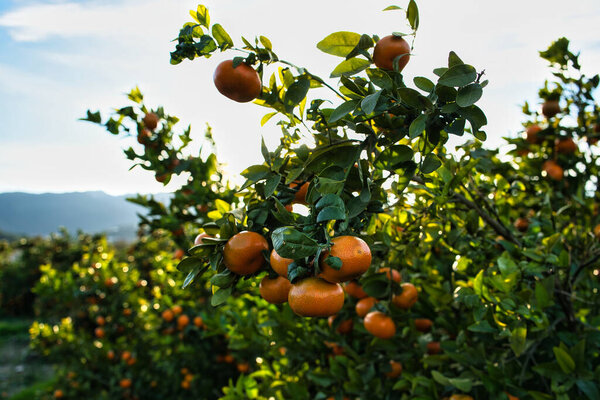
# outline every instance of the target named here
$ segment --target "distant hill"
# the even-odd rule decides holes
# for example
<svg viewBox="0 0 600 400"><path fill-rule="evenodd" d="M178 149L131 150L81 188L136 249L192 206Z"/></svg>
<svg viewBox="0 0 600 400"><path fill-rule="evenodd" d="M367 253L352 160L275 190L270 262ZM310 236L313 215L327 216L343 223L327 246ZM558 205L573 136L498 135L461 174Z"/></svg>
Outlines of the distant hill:
<svg viewBox="0 0 600 400"><path fill-rule="evenodd" d="M0 230L7 234L25 235L29 236L46 235L57 231L60 227L64 227L71 232L81 230L87 233L95 233L104 232L114 240L134 239L138 220L137 213L143 213L144 209L125 200L130 195L120 196L112 196L100 191L88 192L31 194L27 193L0 193ZM158 200L165 201L169 198L167 194L161 194L156 196Z"/></svg>

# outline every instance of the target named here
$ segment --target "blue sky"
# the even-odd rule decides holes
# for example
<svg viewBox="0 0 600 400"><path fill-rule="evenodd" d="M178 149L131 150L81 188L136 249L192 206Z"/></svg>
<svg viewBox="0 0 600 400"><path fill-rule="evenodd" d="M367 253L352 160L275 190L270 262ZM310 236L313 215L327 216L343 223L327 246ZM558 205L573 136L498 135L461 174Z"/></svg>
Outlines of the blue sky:
<svg viewBox="0 0 600 400"><path fill-rule="evenodd" d="M206 123L213 125L220 159L228 164L228 172L234 177L248 165L260 161L260 138L263 134L267 143L277 144L278 129L271 124L261 130L260 119L266 110L254 105L232 103L218 94L212 83L212 72L223 55L174 67L169 65L170 41L183 23L189 20L188 10L196 7L196 0L138 0L84 1L2 0L0 4L0 177L0 191L55 192L89 190L103 190L110 193L151 192L174 189L176 182L165 189L146 171L127 172L129 165L120 150L131 143L113 137L93 126L76 120L89 108L107 111L112 107L125 104L124 92L139 84L151 106L162 104L172 113L182 117L182 125L190 123L199 139ZM596 0L580 0L576 2L529 0L496 2L476 0L428 0L419 2L422 19L413 57L405 72L408 79L418 75L430 76L433 68L444 65L449 50L455 50L465 61L485 70L490 83L480 104L488 116L489 147L500 145L502 136L518 134L521 120L519 105L526 99L535 102L537 89L548 75L544 63L536 53L561 35L570 38L574 49L582 50L582 63L589 74L600 72L600 3ZM315 44L330 32L348 30L382 36L398 30L406 30L400 13L381 13L381 9L392 3L386 1L330 0L326 2L313 0L298 2L263 0L214 0L204 2L209 8L213 22L221 22L237 43L241 34L247 37L262 34L269 37L281 57L304 65L321 76L327 76L338 60L316 50Z"/></svg>

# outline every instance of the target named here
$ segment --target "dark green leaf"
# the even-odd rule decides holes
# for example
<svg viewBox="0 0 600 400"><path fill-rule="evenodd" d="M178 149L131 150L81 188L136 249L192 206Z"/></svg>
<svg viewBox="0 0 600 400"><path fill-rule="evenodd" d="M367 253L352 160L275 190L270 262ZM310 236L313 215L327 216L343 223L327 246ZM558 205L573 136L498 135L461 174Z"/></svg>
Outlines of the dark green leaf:
<svg viewBox="0 0 600 400"><path fill-rule="evenodd" d="M467 107L472 105L476 103L481 97L483 93L481 85L477 83L473 83L459 89L456 99L456 103L461 107Z"/></svg>
<svg viewBox="0 0 600 400"><path fill-rule="evenodd" d="M438 157L434 154L430 152L425 158L421 167L421 172L425 174L428 174L433 172L439 168L442 164L442 163Z"/></svg>
<svg viewBox="0 0 600 400"><path fill-rule="evenodd" d="M573 372L575 368L575 363L571 356L565 350L560 347L553 347L553 351L557 361L559 365L563 372L569 374Z"/></svg>
<svg viewBox="0 0 600 400"><path fill-rule="evenodd" d="M277 253L282 257L295 259L299 259L310 256L315 254L318 248L317 242L303 233L289 227L282 227L273 231L271 238L274 247Z"/></svg>
<svg viewBox="0 0 600 400"><path fill-rule="evenodd" d="M379 155L375 161L375 166L381 169L394 170L398 168L400 164L404 162L412 159L413 155L413 151L409 146L403 145L394 145L387 148Z"/></svg>
<svg viewBox="0 0 600 400"><path fill-rule="evenodd" d="M378 91L374 93L369 95L362 99L361 103L361 107L364 113L367 114L371 114L374 110L377 105L377 103L382 92Z"/></svg>
<svg viewBox="0 0 600 400"><path fill-rule="evenodd" d="M211 304L214 308L224 303L232 293L232 287L227 287L229 288L221 288L216 291L213 295L211 299Z"/></svg>
<svg viewBox="0 0 600 400"><path fill-rule="evenodd" d="M435 86L433 82L430 80L424 77L414 77L413 81L416 87L426 92L430 93L434 90Z"/></svg>
<svg viewBox="0 0 600 400"><path fill-rule="evenodd" d="M306 96L310 87L310 80L305 77L302 77L296 81L292 84L290 86L286 92L284 98L284 105L287 112L291 112L295 106L299 104Z"/></svg>
<svg viewBox="0 0 600 400"><path fill-rule="evenodd" d="M351 76L360 72L366 69L370 66L371 62L368 60L362 58L358 58L354 57L343 61L337 65L330 75L331 78L339 77L343 75L347 76Z"/></svg>
<svg viewBox="0 0 600 400"><path fill-rule="evenodd" d="M440 78L438 82L441 85L452 87L459 87L467 85L472 82L476 80L477 74L475 68L469 65L461 64L462 65L457 65L447 70Z"/></svg>
<svg viewBox="0 0 600 400"><path fill-rule="evenodd" d="M354 110L357 106L359 102L358 100L349 100L337 107L332 113L329 118L329 123L333 123L341 119L347 115Z"/></svg>

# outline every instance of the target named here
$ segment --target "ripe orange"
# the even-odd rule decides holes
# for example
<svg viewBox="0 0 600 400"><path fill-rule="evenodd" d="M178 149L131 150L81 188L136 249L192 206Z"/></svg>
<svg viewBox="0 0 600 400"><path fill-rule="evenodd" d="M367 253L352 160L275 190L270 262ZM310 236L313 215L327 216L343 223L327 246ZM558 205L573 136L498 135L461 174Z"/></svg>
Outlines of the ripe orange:
<svg viewBox="0 0 600 400"><path fill-rule="evenodd" d="M174 315L176 316L180 315L183 311L183 309L180 305L176 305L171 308L171 309Z"/></svg>
<svg viewBox="0 0 600 400"><path fill-rule="evenodd" d="M392 360L390 360L391 371L385 373L386 376L390 378L395 378L401 375L402 371L402 364L399 362Z"/></svg>
<svg viewBox="0 0 600 400"><path fill-rule="evenodd" d="M234 362L234 357L230 354L228 354L224 356L223 361L230 364Z"/></svg>
<svg viewBox="0 0 600 400"><path fill-rule="evenodd" d="M107 357L109 360L113 360L115 357L115 352L113 350L109 350L107 353Z"/></svg>
<svg viewBox="0 0 600 400"><path fill-rule="evenodd" d="M132 310L129 308L125 308L127 309L124 309L122 313L123 313L123 315L127 317L127 316L131 316L132 314Z"/></svg>
<svg viewBox="0 0 600 400"><path fill-rule="evenodd" d="M131 379L127 378L124 378L120 380L119 385L121 388L126 389L130 387L131 387L132 383Z"/></svg>
<svg viewBox="0 0 600 400"><path fill-rule="evenodd" d="M54 397L57 398L62 398L64 395L63 391L60 389L58 389L54 391Z"/></svg>
<svg viewBox="0 0 600 400"><path fill-rule="evenodd" d="M237 370L241 373L247 373L250 369L249 363L245 362L241 362L243 363L238 363L236 367L237 367Z"/></svg>
<svg viewBox="0 0 600 400"><path fill-rule="evenodd" d="M426 347L427 349L427 353L431 355L434 355L439 353L442 351L441 346L439 341L433 341L428 343L427 343Z"/></svg>
<svg viewBox="0 0 600 400"><path fill-rule="evenodd" d="M177 249L174 253L173 258L179 260L183 258L185 254L184 250L182 249Z"/></svg>
<svg viewBox="0 0 600 400"><path fill-rule="evenodd" d="M539 125L535 124L530 126L526 129L526 141L532 144L537 144L541 142L540 138L538 137L538 133L543 130L542 129Z"/></svg>
<svg viewBox="0 0 600 400"><path fill-rule="evenodd" d="M186 380L182 381L180 385L181 385L181 389L182 387L185 391L186 390L190 389L191 384L190 381Z"/></svg>
<svg viewBox="0 0 600 400"><path fill-rule="evenodd" d="M346 334L351 332L353 328L353 321L352 319L349 319L342 321L338 326L336 330L339 334ZM332 327L334 322L335 322L336 316L333 315L328 318L328 324L331 328Z"/></svg>
<svg viewBox="0 0 600 400"><path fill-rule="evenodd" d="M196 316L193 321L193 324L197 327L199 328L203 326L203 321L202 317L198 316Z"/></svg>
<svg viewBox="0 0 600 400"><path fill-rule="evenodd" d="M551 179L559 181L563 179L564 172L563 168L559 166L556 162L552 160L549 160L543 163L542 169Z"/></svg>
<svg viewBox="0 0 600 400"><path fill-rule="evenodd" d="M473 397L472 397L468 395L460 394L457 394L450 396L449 400L473 400Z"/></svg>
<svg viewBox="0 0 600 400"><path fill-rule="evenodd" d="M155 176L155 180L159 182L160 183L164 183L166 180L168 176L169 175L165 173L163 174L158 174L158 172Z"/></svg>
<svg viewBox="0 0 600 400"><path fill-rule="evenodd" d="M183 330L187 325L189 325L190 320L188 316L184 314L182 315L180 315L177 320L177 326L179 330Z"/></svg>
<svg viewBox="0 0 600 400"><path fill-rule="evenodd" d="M425 333L430 331L432 327L433 323L430 319L424 318L417 318L414 320L415 328L419 331Z"/></svg>
<svg viewBox="0 0 600 400"><path fill-rule="evenodd" d="M157 115L154 113L147 113L144 117L143 119L143 123L145 127L151 131L155 129L157 127L159 119Z"/></svg>
<svg viewBox="0 0 600 400"><path fill-rule="evenodd" d="M131 366L135 364L137 361L137 359L133 357L126 361L127 365Z"/></svg>
<svg viewBox="0 0 600 400"><path fill-rule="evenodd" d="M99 327L95 329L95 335L96 337L101 339L102 338L105 336L105 330Z"/></svg>
<svg viewBox="0 0 600 400"><path fill-rule="evenodd" d="M146 144L150 142L150 139L152 135L151 131L147 129L144 129L138 133L137 138L138 143L145 145Z"/></svg>
<svg viewBox="0 0 600 400"><path fill-rule="evenodd" d="M111 278L106 278L105 282L105 286L110 287L114 286L117 282L118 281L116 277L109 277Z"/></svg>
<svg viewBox="0 0 600 400"><path fill-rule="evenodd" d="M227 268L238 275L248 275L256 272L265 264L265 260L263 256L262 252L268 250L268 244L266 239L261 235L255 232L243 231L235 235L228 240L224 249L224 263Z"/></svg>
<svg viewBox="0 0 600 400"><path fill-rule="evenodd" d="M401 275L399 271L385 267L386 268L382 268L377 272L382 273L386 273L387 278L392 280L397 283L400 283L401 279Z"/></svg>
<svg viewBox="0 0 600 400"><path fill-rule="evenodd" d="M164 321L165 320L167 322L171 322L174 318L174 312L169 309L165 310L164 310L161 315Z"/></svg>
<svg viewBox="0 0 600 400"><path fill-rule="evenodd" d="M279 276L274 279L270 279L269 276L265 276L261 281L259 286L259 290L261 297L270 303L275 304L280 304L284 303L288 301L288 295L292 285L286 278Z"/></svg>
<svg viewBox="0 0 600 400"><path fill-rule="evenodd" d="M393 61L396 57L401 56L398 61L398 71L401 72L409 61L410 57L410 46L407 41L400 37L390 35L382 38L376 43L373 54L373 60L376 66L379 68L387 70L393 70Z"/></svg>
<svg viewBox="0 0 600 400"><path fill-rule="evenodd" d="M520 217L515 220L514 225L515 227L518 231L523 232L527 231L529 226L529 221L527 218L523 217Z"/></svg>
<svg viewBox="0 0 600 400"><path fill-rule="evenodd" d="M289 293L288 300L290 306L295 313L301 316L310 317L323 317L333 315L340 311L344 302L344 292L340 284L335 283L331 283L319 278L313 277L309 277L293 285Z"/></svg>
<svg viewBox="0 0 600 400"><path fill-rule="evenodd" d="M320 277L332 283L344 282L358 277L368 270L370 266L372 258L370 249L366 242L360 238L353 236L340 236L332 239L332 246L330 250L323 253L320 258L320 265L322 270ZM329 255L340 258L342 262L342 267L338 270L331 267L325 260Z"/></svg>
<svg viewBox="0 0 600 400"><path fill-rule="evenodd" d="M293 205L291 204L287 204L289 205L285 205L284 207L288 212L292 212L293 210Z"/></svg>
<svg viewBox="0 0 600 400"><path fill-rule="evenodd" d="M260 96L262 87L259 75L251 66L243 63L234 68L232 60L227 60L220 63L215 70L213 78L215 86L221 94L237 102L248 102L253 100Z"/></svg>
<svg viewBox="0 0 600 400"><path fill-rule="evenodd" d="M184 379L186 381L191 382L193 380L194 376L192 374L188 373L186 373Z"/></svg>
<svg viewBox="0 0 600 400"><path fill-rule="evenodd" d="M521 400L517 397L512 395L505 391L504 393L505 393L509 400Z"/></svg>
<svg viewBox="0 0 600 400"><path fill-rule="evenodd" d="M273 270L281 276L287 279L288 266L295 260L291 259L282 257L273 249L270 255L270 264Z"/></svg>
<svg viewBox="0 0 600 400"><path fill-rule="evenodd" d="M402 293L398 295L394 295L392 299L392 303L398 307L404 309L408 309L412 307L416 302L418 298L418 292L416 288L413 284L409 283L404 283L401 285L402 289Z"/></svg>
<svg viewBox="0 0 600 400"><path fill-rule="evenodd" d="M98 316L96 319L96 321L97 325L101 326L105 325L105 318L102 316Z"/></svg>
<svg viewBox="0 0 600 400"><path fill-rule="evenodd" d="M131 359L132 355L130 351L124 351L121 356L121 359L124 361L129 361L127 360Z"/></svg>
<svg viewBox="0 0 600 400"><path fill-rule="evenodd" d="M301 187L299 182L293 182L288 186L293 189L297 189L299 185L300 187L295 194L294 198L293 203L306 205L307 204L306 199L307 192L309 187L309 182L304 183Z"/></svg>
<svg viewBox="0 0 600 400"><path fill-rule="evenodd" d="M557 140L556 143L556 151L561 154L572 154L576 152L578 148L576 144L572 138L563 138L565 139Z"/></svg>
<svg viewBox="0 0 600 400"><path fill-rule="evenodd" d="M362 288L362 286L355 281L349 281L344 284L344 289L346 293L352 297L359 299L361 299L367 297L367 295Z"/></svg>
<svg viewBox="0 0 600 400"><path fill-rule="evenodd" d="M593 232L594 234L597 239L600 239L600 224L599 224L594 227Z"/></svg>
<svg viewBox="0 0 600 400"><path fill-rule="evenodd" d="M551 118L558 114L561 111L559 103L557 100L548 100L543 103L542 108L542 114L547 118Z"/></svg>
<svg viewBox="0 0 600 400"><path fill-rule="evenodd" d="M361 299L356 303L355 310L357 315L362 318L363 317L368 314L371 309L375 304L378 301L373 297L368 297Z"/></svg>
<svg viewBox="0 0 600 400"><path fill-rule="evenodd" d="M202 233L198 235L197 235L194 241L194 245L198 245L203 244L202 238L211 238L211 236L206 233Z"/></svg>
<svg viewBox="0 0 600 400"><path fill-rule="evenodd" d="M367 314L364 319L364 325L365 329L373 335L379 338L384 339L390 339L395 335L396 331L396 326L392 319L388 316L381 312L377 311L374 311Z"/></svg>

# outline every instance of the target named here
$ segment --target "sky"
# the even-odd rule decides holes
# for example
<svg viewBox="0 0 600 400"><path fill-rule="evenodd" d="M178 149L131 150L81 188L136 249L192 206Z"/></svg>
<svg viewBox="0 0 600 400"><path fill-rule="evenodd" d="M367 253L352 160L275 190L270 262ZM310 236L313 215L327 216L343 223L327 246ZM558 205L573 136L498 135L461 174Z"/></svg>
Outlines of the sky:
<svg viewBox="0 0 600 400"><path fill-rule="evenodd" d="M190 21L189 10L196 8L198 1L180 0L0 0L0 192L21 191L36 193L100 190L113 194L161 192L176 189L178 180L165 187L155 181L152 173L139 169L128 171L130 164L121 151L135 140L113 137L97 126L79 120L87 109L100 110L106 115L112 108L127 105L126 93L137 85L144 92L146 103L153 107L163 104L169 113L181 118L179 130L191 123L193 136L200 141L207 123L213 127L219 160L225 163L228 174L234 178L249 165L261 162L260 147L261 135L272 149L277 145L280 131L272 121L262 128L259 121L268 110L253 104L238 104L220 95L212 83L213 70L221 61L234 55L227 53L174 66L169 64L169 53L174 47L172 42L184 22ZM555 0L502 1L462 0L420 0L419 5L421 22L415 43L414 54L404 72L407 82L416 76L433 77L432 70L445 65L449 51L453 50L466 62L485 72L489 83L479 104L488 117L486 147L497 147L503 143L502 137L519 135L522 120L520 107L525 100L538 105L537 90L550 75L538 52L561 36L570 38L573 50L581 51L580 61L589 76L600 72L600 3L596 0L580 0L568 3ZM330 33L343 30L384 36L395 31L407 32L403 12L381 12L390 4L405 6L409 1L305 0L301 2L266 0L208 0L203 2L209 9L212 22L220 22L238 45L242 36L252 39L258 35L268 36L280 58L306 67L313 73L325 78L341 59L320 52L315 45Z"/></svg>

